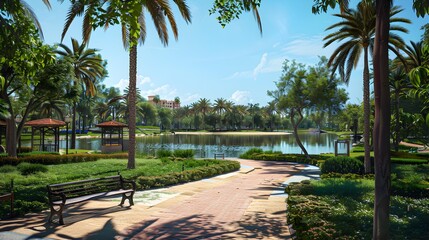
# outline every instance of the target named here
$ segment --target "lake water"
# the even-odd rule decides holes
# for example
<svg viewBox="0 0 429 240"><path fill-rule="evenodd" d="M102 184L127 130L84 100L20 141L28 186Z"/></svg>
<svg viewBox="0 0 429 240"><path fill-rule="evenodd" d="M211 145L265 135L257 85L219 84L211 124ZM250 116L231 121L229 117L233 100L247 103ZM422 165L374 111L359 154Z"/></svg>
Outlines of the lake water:
<svg viewBox="0 0 429 240"><path fill-rule="evenodd" d="M269 136L247 135L195 135L191 134L187 135L178 134L174 135L149 136L136 138L136 152L146 154L153 155L159 149L167 149L171 150L180 149L194 149L197 157L213 157L213 153L223 153L228 157L237 157L249 149L255 147L261 148L265 150L280 151L284 153L301 153L301 150L297 144L293 135L273 135ZM306 133L300 135L300 138L310 155L311 154L334 152L336 136L335 134L320 133ZM80 149L96 150L100 150L101 139L97 138L82 138L77 140L76 147ZM339 148L339 152L345 152L347 147L340 143ZM63 139L60 144L60 148L65 148L65 142Z"/></svg>

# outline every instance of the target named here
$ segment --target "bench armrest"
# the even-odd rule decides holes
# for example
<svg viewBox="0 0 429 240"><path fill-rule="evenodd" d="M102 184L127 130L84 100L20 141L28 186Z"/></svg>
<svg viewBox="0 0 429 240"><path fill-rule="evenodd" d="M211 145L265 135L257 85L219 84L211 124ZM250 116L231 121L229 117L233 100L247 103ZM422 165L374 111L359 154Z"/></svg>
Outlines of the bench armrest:
<svg viewBox="0 0 429 240"><path fill-rule="evenodd" d="M49 191L48 197L49 199L50 204L52 204L53 201L52 200L51 196L60 196L61 198L62 203L65 204L66 200L67 199L65 194L61 192L62 193L57 193Z"/></svg>
<svg viewBox="0 0 429 240"><path fill-rule="evenodd" d="M135 192L136 188L136 184L134 180L127 180L122 178L122 182L124 183L128 183L132 185L132 188Z"/></svg>

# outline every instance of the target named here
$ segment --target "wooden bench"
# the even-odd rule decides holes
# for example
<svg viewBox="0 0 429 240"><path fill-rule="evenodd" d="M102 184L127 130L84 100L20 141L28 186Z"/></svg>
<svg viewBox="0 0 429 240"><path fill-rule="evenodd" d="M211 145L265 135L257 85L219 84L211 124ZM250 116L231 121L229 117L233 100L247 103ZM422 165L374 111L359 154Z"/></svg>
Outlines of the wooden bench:
<svg viewBox="0 0 429 240"><path fill-rule="evenodd" d="M47 222L52 222L53 215L58 215L60 225L64 224L62 213L66 205L77 203L97 198L105 197L109 197L117 195L122 195L122 199L119 205L122 207L126 199L128 199L130 206L134 205L133 198L136 188L136 182L123 179L121 175L115 175L117 176L112 176L86 180L56 184L47 185L49 203L50 207L50 214Z"/></svg>
<svg viewBox="0 0 429 240"><path fill-rule="evenodd" d="M214 153L214 159L220 158L224 159L224 153Z"/></svg>
<svg viewBox="0 0 429 240"><path fill-rule="evenodd" d="M8 202L9 200L10 208L10 217L13 217L14 205L14 199L13 184L13 180L11 180L10 187L10 192L3 194L0 195L0 202L5 201L3 202Z"/></svg>

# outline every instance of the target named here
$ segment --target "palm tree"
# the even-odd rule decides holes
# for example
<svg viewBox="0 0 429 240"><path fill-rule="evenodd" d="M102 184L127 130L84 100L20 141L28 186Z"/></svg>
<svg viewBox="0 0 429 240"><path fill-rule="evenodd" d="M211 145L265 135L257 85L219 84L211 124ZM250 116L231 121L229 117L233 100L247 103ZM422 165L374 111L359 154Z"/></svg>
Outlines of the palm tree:
<svg viewBox="0 0 429 240"><path fill-rule="evenodd" d="M220 122L220 129L222 129L222 125L223 117L224 114L227 110L227 101L223 98L219 98L217 99L216 99L212 110L219 116Z"/></svg>
<svg viewBox="0 0 429 240"><path fill-rule="evenodd" d="M129 155L127 167L130 169L135 168L135 139L136 117L136 107L135 109L136 96L137 55L137 43L144 43L146 36L146 24L144 12L147 10L151 16L159 37L164 46L168 45L169 36L166 21L166 17L176 40L178 39L178 31L176 22L172 11L171 10L169 1L148 0L141 2L141 10L137 22L127 22L127 20L121 18L122 36L124 47L130 51L129 80L129 130ZM107 13L118 12L127 12L124 16L128 14L127 4L119 5L113 5L124 9L115 9L110 4L111 0L106 0L102 3L97 2L83 4L77 0L71 7L68 14L62 37L64 37L71 23L76 16L84 14L83 35L85 42L89 41L92 28L91 22L93 11L87 11L95 6L103 5L105 2L108 6ZM190 12L185 0L174 0L182 16L188 24L191 20ZM105 27L107 28L112 19L106 19ZM136 25L138 29L138 37L132 33L136 33Z"/></svg>
<svg viewBox="0 0 429 240"><path fill-rule="evenodd" d="M332 69L333 74L338 68L341 79L348 84L352 69L356 67L363 51L364 57L363 84L364 120L365 173L371 172L370 151L370 92L369 57L369 49L373 49L375 36L376 22L375 2L371 0L364 0L357 5L357 10L349 9L340 14L334 14L334 16L341 18L341 22L332 25L325 30L338 29L335 33L330 34L323 39L326 41L324 48L335 42L343 42L334 52L329 59L328 64ZM404 41L397 35L390 32L389 48L396 51L395 48L403 49ZM409 19L397 18L392 17L403 10L397 7L392 7L390 15L390 23L397 22L410 23ZM390 29L392 31L409 32L405 28L391 24Z"/></svg>
<svg viewBox="0 0 429 240"><path fill-rule="evenodd" d="M104 68L103 61L97 53L97 49L87 48L85 43L79 44L77 40L72 38L71 40L72 44L72 48L70 48L64 44L59 44L59 47L63 49L55 51L72 65L74 76L72 83L74 87L82 87L85 92L86 96L95 96L96 90L95 84L98 78L101 78L104 74ZM74 149L76 146L76 115L77 99L78 95L76 93L74 101L73 99L72 122L72 126L71 149Z"/></svg>
<svg viewBox="0 0 429 240"><path fill-rule="evenodd" d="M196 109L200 112L201 112L203 116L202 117L202 124L204 130L205 128L205 122L206 114L210 111L211 107L210 100L209 100L205 98L201 98L203 99L199 99L199 100L196 104Z"/></svg>
<svg viewBox="0 0 429 240"><path fill-rule="evenodd" d="M175 97L174 100L173 110L174 109L180 107L180 104L181 102L179 97Z"/></svg>

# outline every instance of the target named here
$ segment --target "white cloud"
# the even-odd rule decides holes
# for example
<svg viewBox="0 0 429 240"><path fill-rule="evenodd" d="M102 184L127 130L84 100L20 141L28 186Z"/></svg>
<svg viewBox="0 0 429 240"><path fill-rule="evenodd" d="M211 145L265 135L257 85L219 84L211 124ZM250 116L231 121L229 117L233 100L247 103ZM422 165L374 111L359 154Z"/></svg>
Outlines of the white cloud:
<svg viewBox="0 0 429 240"><path fill-rule="evenodd" d="M283 49L285 53L294 57L312 57L325 56L329 56L333 52L337 45L338 44L334 43L324 49L323 44L324 46L323 40L323 36L319 35L315 35L313 36L298 36L293 40L287 43Z"/></svg>
<svg viewBox="0 0 429 240"><path fill-rule="evenodd" d="M189 95L184 98L186 99L181 99L181 105L184 106L195 102L201 98L201 95L197 94L191 94L193 95Z"/></svg>
<svg viewBox="0 0 429 240"><path fill-rule="evenodd" d="M268 53L264 53L261 58L258 64L253 70L253 78L256 79L259 74L260 73L262 72L267 62Z"/></svg>
<svg viewBox="0 0 429 240"><path fill-rule="evenodd" d="M177 90L172 88L169 84L165 84L165 85L152 89L147 90L145 89L141 89L141 95L144 97L155 95L159 95L161 99L173 100L177 95Z"/></svg>
<svg viewBox="0 0 429 240"><path fill-rule="evenodd" d="M252 72L250 71L243 71L241 72L236 72L229 76L224 79L226 80L230 80L240 78L250 78L252 76Z"/></svg>
<svg viewBox="0 0 429 240"><path fill-rule="evenodd" d="M251 97L251 93L248 91L244 91L236 90L231 96L230 100L237 104L246 104L250 102L251 102L250 95Z"/></svg>
<svg viewBox="0 0 429 240"><path fill-rule="evenodd" d="M136 87L141 90L143 89L143 85L148 84L151 86L153 86L153 84L150 77L146 77L141 75L137 75L137 78ZM120 79L118 83L113 86L119 88L122 93L123 93L126 88L129 87L129 79Z"/></svg>

